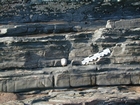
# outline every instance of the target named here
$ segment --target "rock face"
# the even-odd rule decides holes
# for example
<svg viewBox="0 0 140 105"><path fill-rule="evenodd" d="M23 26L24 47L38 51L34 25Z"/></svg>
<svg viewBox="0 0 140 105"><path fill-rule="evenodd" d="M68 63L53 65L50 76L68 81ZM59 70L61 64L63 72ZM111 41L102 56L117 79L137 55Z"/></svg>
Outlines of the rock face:
<svg viewBox="0 0 140 105"><path fill-rule="evenodd" d="M82 1L63 2L61 1L53 2L42 0L16 0L12 1L0 0L0 11L0 91L7 92L18 92L39 89L71 88L80 87L92 86L121 85L139 85L140 63L140 7L139 9L140 4L139 0L131 1L132 0L119 1L111 0L101 1L103 0L97 1L95 0L86 2ZM93 55L104 50L105 49L110 49L110 54L102 57L102 58L95 61L90 61L88 65L82 65L81 61L86 57ZM61 62L62 57L63 58L67 59L67 66L62 67Z"/></svg>
<svg viewBox="0 0 140 105"><path fill-rule="evenodd" d="M48 95L38 98L33 99L7 103L5 105L17 104L18 105L30 104L37 105L49 104L53 105L58 104L67 105L72 104L79 105L91 105L95 104L100 105L106 105L110 104L115 105L126 104L139 104L139 94L135 93L136 97L135 98L133 93L118 93L117 89L109 88L104 89L99 87L102 86L140 85L140 12L140 4L139 0L90 0L86 1L82 0L63 1L59 0L55 1L43 0L0 0L0 92L21 92L33 90L46 91ZM72 89L82 87L95 87L96 85L99 89L76 92L72 91L64 93L54 93L48 90L63 89ZM95 57L95 54L98 59L91 60L86 64L81 62L87 58ZM64 57L67 62L66 66L61 63ZM107 48L109 52L107 55L101 52L106 51ZM17 95L12 99L18 99ZM99 53L101 57L97 57ZM100 96L100 100L96 98ZM113 99L110 97L116 97ZM133 97L126 97L131 96Z"/></svg>
<svg viewBox="0 0 140 105"><path fill-rule="evenodd" d="M53 26L52 32L55 31L55 25L49 25L46 23L29 24L15 25L2 25L0 30L7 29L4 34L2 30L0 41L1 50L0 51L0 70L1 74L0 87L1 85L0 91L15 92L26 91L32 89L59 88L65 88L87 86L93 86L100 85L98 86L107 85L139 85L139 66L140 60L139 47L140 43L139 38L140 29L139 28L139 23L136 28L136 22L137 23L139 22L139 18L135 19L130 19L124 20L124 22L128 21L129 22L135 24L135 25L125 26L118 28L116 23L114 28L110 25L113 23L108 23L111 27L110 28L103 26L98 25L99 29L94 27L92 31L88 26L84 25L82 27L86 27L86 33L84 28L81 28L81 32L75 32L71 33L65 32L65 27L67 30L70 26L71 30L73 26L65 25L64 32L66 33L38 33L36 35L34 31L31 35L28 31L32 27L36 28L41 27L37 30L43 30L43 28L49 26ZM107 48L111 50L110 55L105 56L96 62L92 61L87 65L82 66L81 62L83 58L101 51ZM62 68L61 62L61 58L68 58L68 66ZM115 23L119 22L119 20L116 21ZM73 62L80 62L76 63Z"/></svg>

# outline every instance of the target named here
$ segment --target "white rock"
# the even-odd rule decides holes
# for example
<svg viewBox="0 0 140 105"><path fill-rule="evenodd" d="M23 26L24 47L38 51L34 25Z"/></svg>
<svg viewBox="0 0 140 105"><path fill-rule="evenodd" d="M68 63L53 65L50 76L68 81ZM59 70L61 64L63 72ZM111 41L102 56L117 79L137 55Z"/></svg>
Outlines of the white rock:
<svg viewBox="0 0 140 105"><path fill-rule="evenodd" d="M101 57L100 54L101 53L97 53L93 55L97 58L96 59Z"/></svg>
<svg viewBox="0 0 140 105"><path fill-rule="evenodd" d="M87 63L83 60L81 63L84 65Z"/></svg>
<svg viewBox="0 0 140 105"><path fill-rule="evenodd" d="M110 49L106 48L108 49L103 50L101 53L97 53L92 56L87 57L83 59L81 63L84 64L82 65L88 64L93 61L96 60L100 61L98 60L102 59L100 58L111 53Z"/></svg>
<svg viewBox="0 0 140 105"><path fill-rule="evenodd" d="M108 55L110 52L110 50L108 49L104 49L106 50L103 50L104 55Z"/></svg>
<svg viewBox="0 0 140 105"><path fill-rule="evenodd" d="M83 60L88 61L91 59L88 57L87 57Z"/></svg>
<svg viewBox="0 0 140 105"><path fill-rule="evenodd" d="M103 57L104 56L104 52L100 52L100 56Z"/></svg>
<svg viewBox="0 0 140 105"><path fill-rule="evenodd" d="M110 20L108 20L106 26L106 28L112 28L112 26Z"/></svg>
<svg viewBox="0 0 140 105"><path fill-rule="evenodd" d="M92 61L97 59L97 57L95 56L93 56L91 57Z"/></svg>
<svg viewBox="0 0 140 105"><path fill-rule="evenodd" d="M117 0L117 2L121 2L123 0Z"/></svg>
<svg viewBox="0 0 140 105"><path fill-rule="evenodd" d="M61 64L62 66L66 66L67 64L67 59L66 58L62 58L61 60Z"/></svg>
<svg viewBox="0 0 140 105"><path fill-rule="evenodd" d="M4 28L0 29L0 34L6 34L7 32L7 28Z"/></svg>
<svg viewBox="0 0 140 105"><path fill-rule="evenodd" d="M90 59L89 58L85 58L82 62L83 65L88 64Z"/></svg>

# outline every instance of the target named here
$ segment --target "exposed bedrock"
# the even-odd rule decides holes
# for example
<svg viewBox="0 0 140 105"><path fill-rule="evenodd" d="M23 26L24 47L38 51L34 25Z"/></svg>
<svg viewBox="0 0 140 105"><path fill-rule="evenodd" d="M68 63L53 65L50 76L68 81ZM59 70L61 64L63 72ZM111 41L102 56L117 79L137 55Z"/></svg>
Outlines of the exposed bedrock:
<svg viewBox="0 0 140 105"><path fill-rule="evenodd" d="M97 2L96 0L85 2L84 1L78 2L73 1L73 2L48 2L40 0L18 1L19 0L9 1L1 0L0 3L0 63L0 91L9 92L16 92L27 91L37 89L44 89L67 88L81 87L94 86L135 85L139 85L140 63L140 7L139 9L140 2L137 0L130 1L128 0L122 1L108 0ZM81 61L86 57L90 57L97 53L101 52L107 48L110 50L109 54L89 62L87 65L82 65ZM67 59L67 65L62 67L61 63L61 59L63 58Z"/></svg>
<svg viewBox="0 0 140 105"><path fill-rule="evenodd" d="M100 22L105 23L105 21L98 21L96 25L98 26L96 27L92 25L91 26L72 24L71 26L65 23L66 25L61 24L64 30L62 31L61 27L54 29L55 25L45 23L13 25L1 25L0 50L0 79L0 87L1 85L0 91L11 92L15 92L26 91L34 89L67 88L76 87L95 86L134 85L140 85L139 81L140 67L139 68L140 60L140 36L139 38L140 31L139 26L140 18L134 19L112 20L114 21L109 20L104 24L101 25ZM102 51L107 48L111 50L110 54L102 57L100 59L90 62L89 65L82 65L81 62L84 58L94 54ZM38 28L38 26L42 26L37 30L44 30L44 26L52 31L48 33L36 31L35 30L30 33L28 30L32 28ZM67 66L63 67L62 68L61 61L62 58L67 58L68 62ZM73 30L73 27L80 27L80 30L76 31L65 31L65 29Z"/></svg>

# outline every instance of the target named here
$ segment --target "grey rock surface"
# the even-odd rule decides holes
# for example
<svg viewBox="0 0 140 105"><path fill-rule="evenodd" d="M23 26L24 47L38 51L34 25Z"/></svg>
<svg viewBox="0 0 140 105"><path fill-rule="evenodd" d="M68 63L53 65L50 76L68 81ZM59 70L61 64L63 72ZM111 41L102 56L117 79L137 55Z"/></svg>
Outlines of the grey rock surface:
<svg viewBox="0 0 140 105"><path fill-rule="evenodd" d="M46 22L54 20L62 21L74 22L72 21L77 22L87 21L89 22L98 19L114 19L140 17L139 14L139 7L140 5L139 0L92 0L84 1L86 0L48 0L22 0L1 0L0 3L0 23L20 23L39 22ZM122 22L118 27L123 23L129 25L129 23L123 22ZM117 21L116 24L119 24Z"/></svg>
<svg viewBox="0 0 140 105"><path fill-rule="evenodd" d="M90 66L71 67L55 67L40 69L34 71L32 70L27 70L23 71L21 68L21 70L17 70L11 71L9 70L4 72L2 71L0 72L1 74L0 79L1 77L0 86L1 86L0 91L9 92L16 92L27 91L37 89L50 89L50 88L54 89L58 88L60 89L76 87L80 87L97 86L103 86L126 85L139 85L139 76L140 72L139 69L140 69L138 65L137 64L137 69L130 69L126 67L128 69L123 69L124 66L117 69L118 70L114 69L116 67L112 65L113 68L110 67L109 69L104 67L104 68L92 66L88 65ZM101 69L97 71L97 68L99 68Z"/></svg>
<svg viewBox="0 0 140 105"><path fill-rule="evenodd" d="M68 32L67 29L71 29L71 26L77 26L74 24L69 25L61 24L62 27L56 28L60 25L56 23L36 23L17 25L4 25L0 26L1 30L5 29L6 27L7 31L1 31L0 45L1 47L0 54L0 61L1 81L0 83L1 87L0 91L14 92L25 91L33 89L58 88L69 88L74 87L102 85L139 85L139 65L140 61L139 46L139 24L135 27L130 27L126 29L122 28L119 29L115 28L104 28L98 24L98 28L91 30L89 26L87 29L89 28L88 32L84 32L84 29L82 29L78 32L70 33L63 33L62 29L65 28L64 32ZM103 57L97 61L91 61L89 65L82 66L80 62L86 57L94 54L101 51L106 48L108 48L111 50L111 54L107 56ZM68 65L65 67L61 67L60 59L64 57L64 58L68 59ZM54 32L55 28L57 30L56 33L48 34ZM47 31L44 35L44 28ZM77 61L78 65L73 64ZM36 82L34 77L38 78ZM26 34L24 29L26 29ZM137 21L140 19L136 19ZM126 23L126 27L128 26Z"/></svg>
<svg viewBox="0 0 140 105"><path fill-rule="evenodd" d="M139 104L139 93L129 92L126 87L124 93L121 86L126 85L140 85L140 42L140 4L139 0L101 0L75 1L56 1L58 2L43 0L0 0L0 92L12 92L16 93L27 92L27 94L32 94L41 92L41 95L37 97L24 99L10 102L4 103L2 105L41 105L45 104L58 105L67 105L72 104L77 105L122 105ZM109 49L110 53L109 54L90 61L88 65L82 65L81 61L87 57L90 57L97 53L105 50L103 49ZM64 58L68 61L66 66L61 66L61 59ZM84 88L95 87L98 89L92 89L80 91L76 90L82 87ZM69 91L59 91L64 89L65 90L71 89ZM113 86L108 88L104 86ZM30 90L34 91L28 93ZM118 87L112 87L114 86L120 86Z"/></svg>
<svg viewBox="0 0 140 105"><path fill-rule="evenodd" d="M76 88L64 90L49 90L48 94L44 91L42 91L38 92L38 94L30 92L30 91L28 92L18 93L19 98L21 97L25 97L24 99L20 99L7 102L3 103L0 104L2 105L23 105L27 104L32 105L59 105L57 104L64 105L83 105L81 104L90 105L109 105L107 104L116 105L129 105L131 104L136 105L140 104L139 99L139 91L136 89L139 89L139 87L119 86L115 86L111 87L99 87L81 88ZM32 95L32 97L30 93L34 94Z"/></svg>
<svg viewBox="0 0 140 105"><path fill-rule="evenodd" d="M70 75L68 74L63 74L65 73L61 74L63 73L59 74L56 74L54 80L55 78L55 87L61 87L59 88L66 87L70 87Z"/></svg>
<svg viewBox="0 0 140 105"><path fill-rule="evenodd" d="M90 76L89 74L81 74L83 75L78 74L76 75L71 75L70 78L70 86L73 87L77 87L81 86L79 87L83 86L87 86L91 85L91 81Z"/></svg>
<svg viewBox="0 0 140 105"><path fill-rule="evenodd" d="M131 84L130 77L130 75L124 74L112 74L108 73L108 74L96 76L98 77L96 79L97 85L117 85L122 84L123 85L127 85Z"/></svg>
<svg viewBox="0 0 140 105"><path fill-rule="evenodd" d="M0 90L2 91L13 92L18 92L27 90L27 91L31 89L34 89L41 88L39 89L44 88L52 88L53 86L53 77L50 75L42 75L36 76L38 75L31 75L33 76L18 77L17 77L10 79L11 78L7 79L9 78L5 79L3 77L3 80L1 82L1 86Z"/></svg>

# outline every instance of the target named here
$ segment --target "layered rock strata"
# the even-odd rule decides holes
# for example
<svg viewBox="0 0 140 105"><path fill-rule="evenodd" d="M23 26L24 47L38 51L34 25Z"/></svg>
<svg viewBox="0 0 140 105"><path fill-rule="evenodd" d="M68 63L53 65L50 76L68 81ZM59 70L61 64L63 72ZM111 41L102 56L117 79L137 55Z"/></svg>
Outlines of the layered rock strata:
<svg viewBox="0 0 140 105"><path fill-rule="evenodd" d="M84 2L85 1L77 2L62 2L58 3L52 2L34 0L20 1L19 0L9 1L1 0L0 11L0 81L0 91L9 92L16 92L27 91L36 89L40 89L71 88L76 87L116 85L139 85L140 61L140 27L140 10L139 6L140 4L138 0L133 1L129 0L121 1L92 1ZM110 49L110 54L102 57L103 58L87 63L90 65L82 65L81 61L86 57L90 56L99 52L103 51L105 49ZM61 62L62 57L63 58L67 59L67 66L62 67Z"/></svg>
<svg viewBox="0 0 140 105"><path fill-rule="evenodd" d="M53 34L51 33L43 33L43 31L37 34L31 34L27 30L34 26L37 29L36 24L31 24L26 26L26 24L18 25L5 25L1 26L1 30L6 29L8 30L4 33L1 33L0 44L1 48L0 55L1 53L0 61L1 77L0 84L1 86L0 91L11 92L15 92L26 91L34 89L64 88L78 87L85 86L91 86L114 85L139 85L139 77L140 69L139 65L140 61L139 46L140 45L139 36L140 31L138 21L139 23L139 18L135 19L131 19L116 21L107 21L107 25L98 25L98 28L93 27L91 31L91 27L87 27L84 25L80 25L81 30L77 32L55 33L57 29L55 31L53 24L52 30ZM110 55L102 57L99 61L91 61L89 65L82 65L81 62L83 58L101 51L107 48L109 48L111 51ZM65 67L61 66L61 58L67 58L69 64ZM77 26L63 25L65 26L64 30L67 29L73 29ZM119 28L118 24L116 24L120 22L125 26ZM131 25L125 25L126 20L128 24L129 23L134 23ZM47 22L44 26L48 26ZM39 26L42 26L41 22ZM40 30L43 30L43 26ZM86 32L84 27L86 27ZM23 30L26 29L26 31Z"/></svg>

